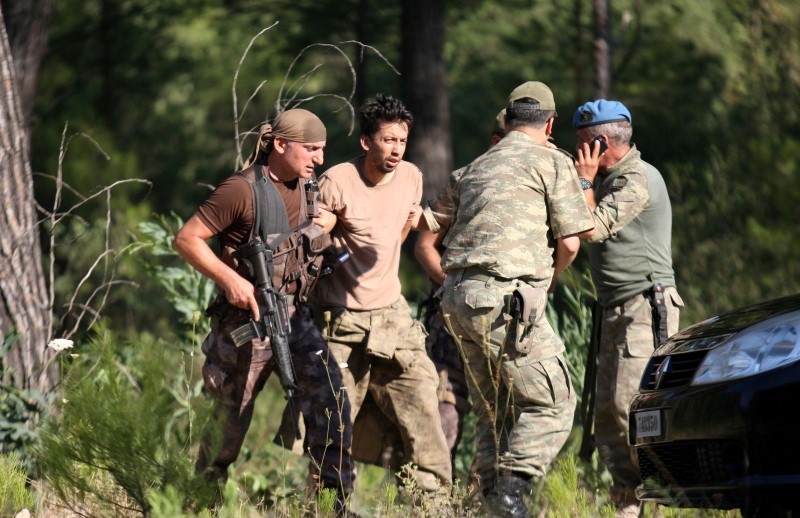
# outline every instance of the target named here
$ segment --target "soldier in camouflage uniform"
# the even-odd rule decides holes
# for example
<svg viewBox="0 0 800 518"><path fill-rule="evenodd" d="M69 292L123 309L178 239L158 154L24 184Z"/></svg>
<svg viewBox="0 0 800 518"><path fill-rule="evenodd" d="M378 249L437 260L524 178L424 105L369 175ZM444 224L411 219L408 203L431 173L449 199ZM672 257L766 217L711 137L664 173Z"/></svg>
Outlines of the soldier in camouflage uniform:
<svg viewBox="0 0 800 518"><path fill-rule="evenodd" d="M349 400L341 392L342 382L341 373L313 321L309 308L304 302L309 286L300 271L308 265L302 263L314 255L305 239L287 239L280 247L275 244L273 231L281 233L286 229L303 228L306 236L316 233L325 238L317 222L324 224L326 213L309 225L299 226L307 220L305 182L313 176L314 166L322 164L326 133L324 125L314 114L302 109L291 109L280 114L273 125L264 124L256 148L244 168L220 184L176 235L174 247L193 267L216 282L220 293L208 312L212 317L212 329L202 347L206 359L203 369L205 391L217 400L223 428L220 445L207 437L200 451L197 468L209 481L225 482L229 465L236 461L252 418L255 400L275 366L270 340L255 339L237 348L231 337L231 332L259 315L252 275L237 258L236 249L258 236L265 242L276 246L274 285L296 302L289 307L291 330L288 340L299 392L295 400L304 417L306 432L306 450L311 456L309 479L312 491L327 487L337 490L339 510L343 510L344 500L353 489L354 465L350 455L351 433ZM265 207L256 205L256 182L261 182L272 195ZM218 258L205 242L212 237L219 237L222 253ZM263 220L270 232L260 226L259 211L269 215Z"/></svg>
<svg viewBox="0 0 800 518"><path fill-rule="evenodd" d="M464 417L470 408L469 393L460 352L452 336L448 333L440 311L440 299L435 295L446 277L441 267L441 255L444 249L441 245L446 234L446 228L434 234L429 229L419 231L415 245L414 254L432 282L432 296L423 303L425 311L424 322L428 335L426 342L426 347L439 373L439 386L437 392L441 421L453 463L453 469L455 475L455 457L463 433ZM431 210L441 213L452 213L452 194L449 185L445 185L429 203ZM505 134L505 108L496 115L491 134L491 145L497 144Z"/></svg>
<svg viewBox="0 0 800 518"><path fill-rule="evenodd" d="M443 288L442 310L465 355L467 376L477 423L475 469L491 512L500 516L529 517L523 496L530 491L530 479L542 477L570 433L576 399L563 356L564 346L544 316L548 288L577 255L580 234L592 228L591 216L583 199L573 163L567 155L546 145L556 115L553 94L542 82L526 82L509 95L506 117L506 137L460 172L453 173L450 178L454 199L454 217L444 244L446 248L442 263L446 276ZM443 223L429 207L423 213L425 224L435 232Z"/></svg>
<svg viewBox="0 0 800 518"><path fill-rule="evenodd" d="M592 210L596 229L589 241L589 261L598 299L594 335L600 338L596 361L597 382L594 409L595 439L600 455L613 477L612 498L619 508L619 516L638 516L639 508L633 489L641 482L633 448L628 445L628 421L630 401L637 391L643 372L655 346L679 329L679 308L684 305L676 290L671 255L671 206L664 180L655 168L641 159L640 153L632 141L631 113L622 103L603 99L585 103L574 112L573 125L577 131L577 167L587 203ZM600 153L601 142L593 142L597 137L607 144L607 151Z"/></svg>

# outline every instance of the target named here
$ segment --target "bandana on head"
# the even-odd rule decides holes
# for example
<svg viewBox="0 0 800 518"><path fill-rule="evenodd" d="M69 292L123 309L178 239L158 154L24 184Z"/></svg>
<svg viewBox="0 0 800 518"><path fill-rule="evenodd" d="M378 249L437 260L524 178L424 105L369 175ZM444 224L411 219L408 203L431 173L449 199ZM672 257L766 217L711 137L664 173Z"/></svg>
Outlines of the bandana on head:
<svg viewBox="0 0 800 518"><path fill-rule="evenodd" d="M254 163L261 152L269 153L275 137L281 137L287 140L301 143L318 142L326 140L326 129L323 123L316 115L305 109L296 108L285 111L278 116L272 125L266 123L261 126L255 148L249 158L245 161L244 168L248 167Z"/></svg>

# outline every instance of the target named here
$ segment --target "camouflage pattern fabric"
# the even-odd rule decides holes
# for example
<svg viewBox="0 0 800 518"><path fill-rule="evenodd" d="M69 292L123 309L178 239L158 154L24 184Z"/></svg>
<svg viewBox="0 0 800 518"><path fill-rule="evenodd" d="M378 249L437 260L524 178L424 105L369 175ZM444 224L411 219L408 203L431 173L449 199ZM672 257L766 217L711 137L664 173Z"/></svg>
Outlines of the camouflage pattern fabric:
<svg viewBox="0 0 800 518"><path fill-rule="evenodd" d="M303 415L306 432L304 451L312 457L309 468L309 479L311 488L325 487L338 488L346 494L352 491L355 474L355 466L350 454L351 442L351 417L349 400L342 392L342 378L340 369L333 359L312 318L308 306L302 305L297 309L292 307L290 343L293 364L300 392L295 399L298 410ZM237 458L252 418L255 401L275 367L269 341L256 340L237 348L230 339L230 332L249 320L247 312L233 308L221 319L213 319L212 328L202 347L206 359L203 369L205 391L218 400L218 414L223 423L221 442L216 448L216 442L206 437L196 467L207 479L224 481L227 477L227 469Z"/></svg>
<svg viewBox="0 0 800 518"><path fill-rule="evenodd" d="M450 270L474 266L483 267L491 274L501 278L520 279L534 286L549 286L553 275L553 254L556 239L591 229L594 225L571 158L563 152L537 144L527 135L519 131L511 131L501 141L466 167L461 174L451 173L450 181L454 197L454 219L444 243L446 248L442 261L443 270L449 275Z"/></svg>
<svg viewBox="0 0 800 518"><path fill-rule="evenodd" d="M571 158L563 152L540 145L523 132L511 130L500 142L474 161L461 172L450 176L455 216L446 238L442 265L447 275L443 289L442 313L466 358L465 369L476 419L476 454L473 466L481 486L491 487L496 476L507 472L541 478L564 443L571 429L576 401L562 354L564 347L544 316L548 288L553 276L553 257L557 239L593 228L593 223ZM512 292L519 289L531 291L531 312L527 323L513 321L509 311Z"/></svg>
<svg viewBox="0 0 800 518"><path fill-rule="evenodd" d="M595 438L599 454L612 476L614 483L612 495L622 503L636 497L632 491L641 481L634 449L628 444L629 405L639 387L643 373L655 346L652 324L652 309L650 303L644 295L638 295L618 306L603 308L597 374L597 389L595 403ZM683 303L675 288L667 287L665 291L667 315L668 336L679 331L680 308Z"/></svg>
<svg viewBox="0 0 800 518"><path fill-rule="evenodd" d="M437 390L438 378L435 368L425 350L425 332L421 323L413 319L405 299L401 297L397 302L388 307L376 310L351 311L341 307L323 307L332 314L330 325L323 326L323 335L328 341L331 351L343 367L343 382L349 396L353 419L357 418L368 393L383 414L397 429L402 440L403 457L400 464L413 463L417 468L411 473L419 487L428 492L437 492L452 481L451 463L438 411ZM356 432L353 438L355 450L359 449L359 442L374 439Z"/></svg>
<svg viewBox="0 0 800 518"><path fill-rule="evenodd" d="M431 232L436 233L448 228L452 222L454 215L455 205L453 187L453 183L448 182L438 191L433 199L429 200L423 212L423 215ZM465 167L453 171L450 175L451 178L460 178L466 169Z"/></svg>
<svg viewBox="0 0 800 518"><path fill-rule="evenodd" d="M508 296L522 283L518 280L501 282L477 280L468 276L448 276L445 282L442 310L467 359L465 369L477 422L476 429L476 453L472 468L481 487L490 487L498 474L509 472L542 478L568 437L572 425L576 399L563 357L559 352L564 347L545 317L546 289L542 288L535 314L530 342L530 352L521 351L509 337L517 335L509 330L511 317L508 312Z"/></svg>

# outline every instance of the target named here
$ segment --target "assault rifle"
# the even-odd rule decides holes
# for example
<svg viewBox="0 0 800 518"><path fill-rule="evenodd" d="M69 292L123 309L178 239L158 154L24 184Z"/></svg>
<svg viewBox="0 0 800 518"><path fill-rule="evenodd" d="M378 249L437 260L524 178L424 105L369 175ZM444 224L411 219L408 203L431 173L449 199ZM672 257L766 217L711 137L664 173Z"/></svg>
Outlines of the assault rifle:
<svg viewBox="0 0 800 518"><path fill-rule="evenodd" d="M274 288L272 281L273 266L272 251L259 239L255 239L238 248L238 258L246 263L256 281L256 297L261 317L256 321L252 317L248 323L231 332L231 337L237 348L255 339L263 340L269 338L278 375L291 411L297 440L301 438L297 411L292 398L299 390L292 365L288 340L291 330L287 299Z"/></svg>

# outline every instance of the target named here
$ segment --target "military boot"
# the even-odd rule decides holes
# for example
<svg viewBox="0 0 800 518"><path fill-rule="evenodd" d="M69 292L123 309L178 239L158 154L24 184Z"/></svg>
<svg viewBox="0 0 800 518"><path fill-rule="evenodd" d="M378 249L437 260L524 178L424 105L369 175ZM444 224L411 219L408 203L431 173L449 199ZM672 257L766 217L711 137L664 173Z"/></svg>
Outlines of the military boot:
<svg viewBox="0 0 800 518"><path fill-rule="evenodd" d="M486 512L484 515L495 518L530 518L528 510L523 497L530 492L530 483L527 477L522 476L511 473L507 473L501 475L497 478L493 487L489 488L485 491Z"/></svg>

